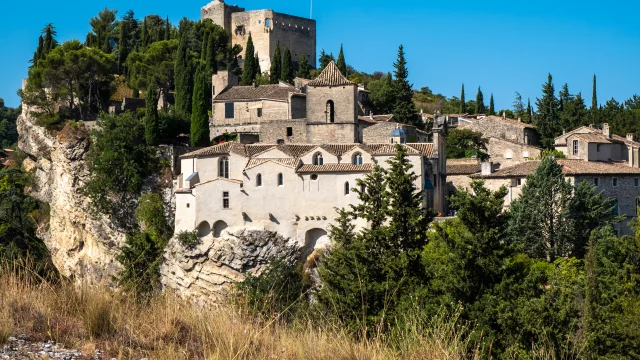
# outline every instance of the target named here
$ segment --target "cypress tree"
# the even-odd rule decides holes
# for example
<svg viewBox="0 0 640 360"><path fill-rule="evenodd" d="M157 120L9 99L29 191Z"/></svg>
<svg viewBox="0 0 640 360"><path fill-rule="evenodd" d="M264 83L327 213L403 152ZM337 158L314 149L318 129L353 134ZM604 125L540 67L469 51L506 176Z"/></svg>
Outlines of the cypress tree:
<svg viewBox="0 0 640 360"><path fill-rule="evenodd" d="M493 94L491 94L490 99L489 111L489 115L495 115L495 110L494 99Z"/></svg>
<svg viewBox="0 0 640 360"><path fill-rule="evenodd" d="M393 110L393 114L399 123L414 125L420 128L424 125L422 121L417 119L417 111L413 99L413 93L412 86L408 80L408 71L403 46L400 44L398 51L398 56L397 60L393 65L395 69L394 74L393 92L395 99L395 104Z"/></svg>
<svg viewBox="0 0 640 360"><path fill-rule="evenodd" d="M124 68L128 54L128 50L127 45L128 38L127 29L126 30L127 24L124 22L120 22L119 26L118 49L118 56L117 60L118 72L123 75L124 71Z"/></svg>
<svg viewBox="0 0 640 360"><path fill-rule="evenodd" d="M183 34L180 39L178 46L174 68L175 98L175 107L176 113L186 117L191 116L193 85L193 71L187 43L187 35Z"/></svg>
<svg viewBox="0 0 640 360"><path fill-rule="evenodd" d="M43 35L40 35L38 40L38 44L35 54L34 52L34 57L32 61L33 66L36 66L39 59L40 60L42 58L43 50L43 44L44 40L42 36Z"/></svg>
<svg viewBox="0 0 640 360"><path fill-rule="evenodd" d="M591 110L594 111L598 109L597 90L597 85L596 76L594 73L593 80L592 99L592 101Z"/></svg>
<svg viewBox="0 0 640 360"><path fill-rule="evenodd" d="M278 40L274 54L272 60L270 72L270 82L273 84L277 84L281 78L282 64L281 54L279 41Z"/></svg>
<svg viewBox="0 0 640 360"><path fill-rule="evenodd" d="M203 69L199 67L195 77L193 97L190 134L190 138L191 146L206 146L210 144L209 124L209 120L206 97L206 79Z"/></svg>
<svg viewBox="0 0 640 360"><path fill-rule="evenodd" d="M294 70L291 55L290 49L286 49L282 60L282 75L281 80L288 83L292 83L293 81Z"/></svg>
<svg viewBox="0 0 640 360"><path fill-rule="evenodd" d="M460 108L460 113L462 114L466 114L467 111L466 106L465 91L464 86L464 82L462 85L460 100L461 103Z"/></svg>
<svg viewBox="0 0 640 360"><path fill-rule="evenodd" d="M241 85L247 86L252 84L256 74L257 68L256 70L255 57L254 59L255 50L252 39L251 33L250 33L247 41L244 66L240 84Z"/></svg>
<svg viewBox="0 0 640 360"><path fill-rule="evenodd" d="M157 105L158 97L157 89L155 80L149 81L149 85L146 91L145 97L146 101L146 108L144 124L145 134L146 145L153 146L157 145L159 132L158 117Z"/></svg>
<svg viewBox="0 0 640 360"><path fill-rule="evenodd" d="M342 75L346 77L347 75L347 68L343 50L343 46L341 43L340 52L337 61L336 65L342 74Z"/></svg>
<svg viewBox="0 0 640 360"><path fill-rule="evenodd" d="M257 78L257 76L262 74L262 70L260 65L259 56L257 52L256 53L254 59L256 70L256 76L253 78Z"/></svg>
<svg viewBox="0 0 640 360"><path fill-rule="evenodd" d="M171 24L169 21L168 17L167 15L165 22L164 36L164 40L170 40L171 38Z"/></svg>
<svg viewBox="0 0 640 360"><path fill-rule="evenodd" d="M215 36L211 35L208 42L207 47L206 60L205 60L207 68L207 74L212 75L217 73L218 69L218 64L216 58L215 47L216 43Z"/></svg>
<svg viewBox="0 0 640 360"><path fill-rule="evenodd" d="M478 91L476 98L476 109L475 113L478 114L485 114L486 110L486 108L484 104L483 95L483 94L480 87L479 86Z"/></svg>
<svg viewBox="0 0 640 360"><path fill-rule="evenodd" d="M299 60L298 65L298 69L296 75L296 76L304 79L308 79L310 76L310 65L309 67L307 56L304 54L302 54Z"/></svg>
<svg viewBox="0 0 640 360"><path fill-rule="evenodd" d="M57 33L53 24L49 24L43 29L42 33L44 33L43 47L42 48L41 59L43 59L48 55L51 50L57 46L57 41L54 39Z"/></svg>
<svg viewBox="0 0 640 360"><path fill-rule="evenodd" d="M146 16L145 19L143 21L141 32L141 38L142 46L145 50L149 43L149 35L147 25Z"/></svg>
<svg viewBox="0 0 640 360"><path fill-rule="evenodd" d="M528 98L527 109L528 118L528 122L531 123L533 122L533 111L531 105L530 98Z"/></svg>
<svg viewBox="0 0 640 360"><path fill-rule="evenodd" d="M555 89L552 80L552 75L548 74L548 81L543 86L543 95L541 99L537 99L536 105L538 112L535 123L541 136L541 142L544 148L552 148L554 143L555 138L559 133L559 125L558 112L559 102L555 95Z"/></svg>

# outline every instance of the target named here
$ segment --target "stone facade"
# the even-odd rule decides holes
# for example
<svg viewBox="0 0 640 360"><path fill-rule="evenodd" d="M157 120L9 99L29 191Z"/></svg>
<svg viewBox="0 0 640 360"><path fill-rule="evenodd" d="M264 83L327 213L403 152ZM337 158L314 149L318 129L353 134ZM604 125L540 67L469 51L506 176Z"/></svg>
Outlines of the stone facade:
<svg viewBox="0 0 640 360"><path fill-rule="evenodd" d="M287 48L291 53L293 62L297 63L302 56L306 56L308 63L315 69L316 49L316 21L314 20L275 12L271 10L264 10L246 11L242 8L225 4L223 0L216 0L201 8L201 19L211 19L214 23L219 25L229 32L232 45L239 45L245 50L249 34L251 34L255 49L260 61L260 68L267 72L271 65L271 59L279 41L282 54ZM245 57L244 50L241 56Z"/></svg>
<svg viewBox="0 0 640 360"><path fill-rule="evenodd" d="M494 116L488 116L484 117L480 117L463 122L459 122L458 126L470 129L474 131L482 133L486 137L490 137L502 139L517 143L536 146L539 142L539 136L534 126L517 120Z"/></svg>
<svg viewBox="0 0 640 360"><path fill-rule="evenodd" d="M388 140L390 132L397 128L401 129L405 132L408 142L427 142L429 137L427 133L418 129L414 126L411 125L399 124L395 122L382 122L366 123L361 120L360 124L368 124L360 127L360 138L363 142L378 143L383 142Z"/></svg>
<svg viewBox="0 0 640 360"><path fill-rule="evenodd" d="M514 142L498 138L491 137L488 138L487 149L492 162L499 167L509 167L523 162L529 160L539 158L543 149L533 146Z"/></svg>

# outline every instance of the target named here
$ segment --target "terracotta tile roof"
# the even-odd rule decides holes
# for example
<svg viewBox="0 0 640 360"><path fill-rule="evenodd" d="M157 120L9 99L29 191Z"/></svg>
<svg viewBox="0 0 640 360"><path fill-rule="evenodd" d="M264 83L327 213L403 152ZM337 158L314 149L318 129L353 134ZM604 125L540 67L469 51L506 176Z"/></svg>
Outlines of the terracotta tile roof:
<svg viewBox="0 0 640 360"><path fill-rule="evenodd" d="M535 125L525 123L514 119L507 118L503 118L500 116L495 116L491 115L480 119L475 120L479 122L490 120L498 121L502 121L508 123L512 125L518 126L522 128L527 128L536 129Z"/></svg>
<svg viewBox="0 0 640 360"><path fill-rule="evenodd" d="M283 84L275 84L273 85L243 86L233 86L223 91L214 98L213 101L229 101L236 100L234 101L247 100L268 100L287 101L290 93L297 93L299 92L295 87Z"/></svg>
<svg viewBox="0 0 640 360"><path fill-rule="evenodd" d="M319 146L321 147L321 148L334 155L339 156L353 149L358 144L329 144L323 145L325 144Z"/></svg>
<svg viewBox="0 0 640 360"><path fill-rule="evenodd" d="M626 163L602 162L596 162L577 159L557 159L558 163L562 166L562 171L564 175L574 176L577 175L640 175L640 168L629 167ZM491 179L492 178L504 178L525 177L535 172L541 160L525 161L520 164L498 170L490 175L477 175L476 177Z"/></svg>
<svg viewBox="0 0 640 360"><path fill-rule="evenodd" d="M433 143L407 143L406 145L409 147L414 149L418 151L419 153L428 157L433 157L434 153L434 148Z"/></svg>
<svg viewBox="0 0 640 360"><path fill-rule="evenodd" d="M187 158L209 156L221 155L226 154L235 153L246 157L246 153L244 145L236 142L227 142L224 143L201 149L181 155L180 158Z"/></svg>
<svg viewBox="0 0 640 360"><path fill-rule="evenodd" d="M332 86L354 85L356 84L345 78L336 65L332 60L316 79L309 82L307 86L317 87Z"/></svg>
<svg viewBox="0 0 640 360"><path fill-rule="evenodd" d="M245 170L261 165L268 162L272 162L281 165L295 169L299 166L300 162L298 158L293 159L289 158L271 158L267 159L253 159L249 160L248 164L246 165Z"/></svg>
<svg viewBox="0 0 640 360"><path fill-rule="evenodd" d="M396 155L396 144L366 144L372 151L371 153L374 155ZM408 154L422 154L419 150L413 148L406 145L401 145L406 149Z"/></svg>
<svg viewBox="0 0 640 360"><path fill-rule="evenodd" d="M311 145L293 144L291 145L277 145L277 149L292 157L298 158L306 154L319 146L317 145Z"/></svg>
<svg viewBox="0 0 640 360"><path fill-rule="evenodd" d="M251 157L269 150L276 147L276 145L266 144L251 144L245 146L245 149L248 156Z"/></svg>
<svg viewBox="0 0 640 360"><path fill-rule="evenodd" d="M352 164L336 164L314 165L303 165L298 168L297 173L315 173L338 172L368 172L373 170L374 165L369 163L369 164L356 165Z"/></svg>
<svg viewBox="0 0 640 360"><path fill-rule="evenodd" d="M481 165L478 163L473 164L447 164L446 169L447 175L469 175L478 173L481 169Z"/></svg>

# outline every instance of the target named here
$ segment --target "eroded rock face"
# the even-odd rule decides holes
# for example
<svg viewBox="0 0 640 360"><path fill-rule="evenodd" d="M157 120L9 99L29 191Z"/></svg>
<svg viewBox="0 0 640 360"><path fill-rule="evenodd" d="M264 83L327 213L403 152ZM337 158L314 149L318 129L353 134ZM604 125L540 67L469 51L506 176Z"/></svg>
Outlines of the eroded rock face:
<svg viewBox="0 0 640 360"><path fill-rule="evenodd" d="M19 146L30 158L24 166L34 174L34 184L29 190L30 195L50 205L50 219L48 224L40 227L38 234L45 242L51 253L55 265L62 274L80 281L84 281L95 284L100 283L109 283L119 268L119 264L115 259L117 248L124 243L124 235L105 216L95 217L88 213L89 202L80 192L89 175L85 161L89 145L88 133L81 124L76 128L68 126L54 136L46 132L44 128L36 125L34 120L25 112L18 118Z"/></svg>
<svg viewBox="0 0 640 360"><path fill-rule="evenodd" d="M298 256L298 247L296 243L276 233L262 229L234 227L226 229L218 239L210 235L202 239L202 243L194 249L186 249L179 243L175 237L171 240L165 251L163 264L161 268L162 282L165 287L175 290L181 296L203 303L214 303L223 299L232 283L243 280L248 273L259 273L264 270L272 258L283 258L293 260Z"/></svg>

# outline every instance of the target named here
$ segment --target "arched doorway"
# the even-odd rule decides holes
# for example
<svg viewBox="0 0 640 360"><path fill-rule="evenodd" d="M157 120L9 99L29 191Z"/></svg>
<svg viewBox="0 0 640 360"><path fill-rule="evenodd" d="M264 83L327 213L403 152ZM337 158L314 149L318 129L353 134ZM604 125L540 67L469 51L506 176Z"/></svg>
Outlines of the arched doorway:
<svg viewBox="0 0 640 360"><path fill-rule="evenodd" d="M215 222L213 227L214 237L216 237L216 238L221 236L222 231L226 229L228 225L225 222L221 220L216 222Z"/></svg>
<svg viewBox="0 0 640 360"><path fill-rule="evenodd" d="M197 233L198 237L203 237L208 236L211 232L211 228L208 222L206 221L204 221L200 223L197 228Z"/></svg>
<svg viewBox="0 0 640 360"><path fill-rule="evenodd" d="M310 254L316 249L326 247L329 243L329 238L327 232L323 229L316 228L307 231L305 235L305 239L304 254L305 258Z"/></svg>

